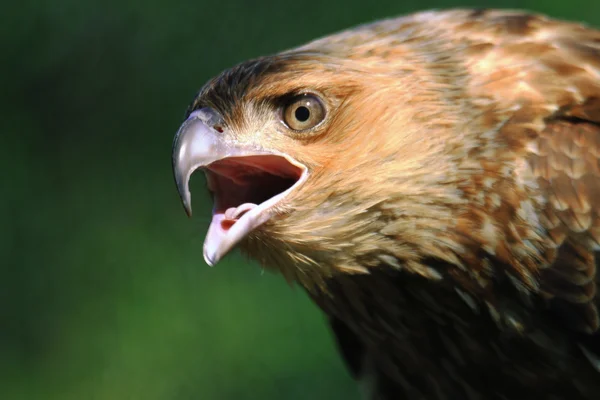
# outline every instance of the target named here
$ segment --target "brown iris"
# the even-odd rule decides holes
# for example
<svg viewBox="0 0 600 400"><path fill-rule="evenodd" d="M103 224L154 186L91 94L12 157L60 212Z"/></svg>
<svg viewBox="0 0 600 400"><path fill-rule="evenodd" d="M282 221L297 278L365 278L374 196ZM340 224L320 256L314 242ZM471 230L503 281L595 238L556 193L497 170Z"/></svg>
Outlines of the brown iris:
<svg viewBox="0 0 600 400"><path fill-rule="evenodd" d="M325 108L321 100L316 95L310 94L304 94L294 97L287 103L283 111L283 119L285 124L291 129L297 131L304 131L312 129L325 119Z"/></svg>

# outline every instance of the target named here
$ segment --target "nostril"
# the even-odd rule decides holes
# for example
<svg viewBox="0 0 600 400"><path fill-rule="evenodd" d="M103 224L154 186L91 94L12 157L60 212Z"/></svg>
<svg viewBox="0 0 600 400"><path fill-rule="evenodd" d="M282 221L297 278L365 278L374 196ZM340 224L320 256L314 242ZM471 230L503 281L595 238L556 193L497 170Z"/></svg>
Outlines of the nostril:
<svg viewBox="0 0 600 400"><path fill-rule="evenodd" d="M187 120L190 121L195 119L199 119L205 124L220 133L223 133L225 129L224 124L223 118L214 110L212 108L204 107L193 111L189 114Z"/></svg>

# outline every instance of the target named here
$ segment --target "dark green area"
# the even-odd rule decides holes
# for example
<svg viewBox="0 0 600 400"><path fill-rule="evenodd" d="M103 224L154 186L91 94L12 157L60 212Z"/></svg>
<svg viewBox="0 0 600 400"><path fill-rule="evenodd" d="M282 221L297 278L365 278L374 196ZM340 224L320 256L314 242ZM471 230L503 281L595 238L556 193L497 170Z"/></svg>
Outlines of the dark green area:
<svg viewBox="0 0 600 400"><path fill-rule="evenodd" d="M212 270L202 262L201 247L210 208L201 194L202 177L193 179L195 219L186 219L172 181L170 160L171 140L195 91L212 75L244 59L281 50L356 24L420 9L461 5L520 7L599 25L600 2L591 0L551 1L342 1L322 3L317 1L181 1L61 1L4 4L0 31L2 97L0 143L1 192L0 203L0 399L142 399L146 400L229 399L358 399L358 392L339 359L321 315L298 288L291 289L280 277L264 273L255 265L234 255Z"/></svg>

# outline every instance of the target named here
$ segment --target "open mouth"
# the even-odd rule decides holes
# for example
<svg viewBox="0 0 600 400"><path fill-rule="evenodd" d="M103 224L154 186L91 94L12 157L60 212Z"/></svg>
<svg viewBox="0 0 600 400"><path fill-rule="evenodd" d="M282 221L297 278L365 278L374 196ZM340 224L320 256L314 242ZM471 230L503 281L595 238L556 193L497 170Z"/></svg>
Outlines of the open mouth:
<svg viewBox="0 0 600 400"><path fill-rule="evenodd" d="M212 108L202 108L192 112L180 127L174 139L172 153L173 172L177 189L186 213L191 217L192 211L189 184L190 176L198 169L203 169L207 177L208 187L213 196L214 204L211 222L204 243L204 257L209 266L215 264L247 235L275 215L277 209L276 205L308 178L308 168L288 155L274 150L264 150L257 146L243 145L228 139L228 131L223 128L223 118Z"/></svg>
<svg viewBox="0 0 600 400"><path fill-rule="evenodd" d="M294 160L285 156L265 154L236 157L228 157L213 162L203 167L207 180L208 188L212 195L214 204L211 223L205 240L204 255L207 262L212 265L222 257L221 252L225 249L229 250L250 232L270 219L275 213L274 206L305 180L307 176L307 168Z"/></svg>
<svg viewBox="0 0 600 400"><path fill-rule="evenodd" d="M207 178L208 187L213 196L214 205L213 210L213 216L222 216L222 229L227 230L248 212L257 208L263 209L272 206L286 195L302 177L304 169L291 163L285 157L273 155L256 155L258 156L231 157L216 161L205 167L205 174Z"/></svg>

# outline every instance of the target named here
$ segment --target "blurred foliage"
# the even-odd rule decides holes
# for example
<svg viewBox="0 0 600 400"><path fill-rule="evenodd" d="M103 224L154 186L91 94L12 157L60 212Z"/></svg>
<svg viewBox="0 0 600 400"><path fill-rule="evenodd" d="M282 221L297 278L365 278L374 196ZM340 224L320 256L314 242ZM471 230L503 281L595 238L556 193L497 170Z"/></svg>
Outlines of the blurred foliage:
<svg viewBox="0 0 600 400"><path fill-rule="evenodd" d="M59 0L54 2L5 3L0 33L2 96L2 130L0 134L0 162L4 187L0 201L0 369L0 399L144 399L148 400L358 398L358 391L338 357L322 317L298 287L291 289L280 277L262 273L258 267L234 255L212 270L202 262L201 247L210 208L198 187L203 178L194 178L196 219L186 220L171 178L170 154L172 138L194 93L210 76L245 59L282 50L352 25L420 9L457 6L520 7L595 24L600 22L600 3L587 0L469 1L460 3L440 0L303 2L265 1L144 1Z"/></svg>

